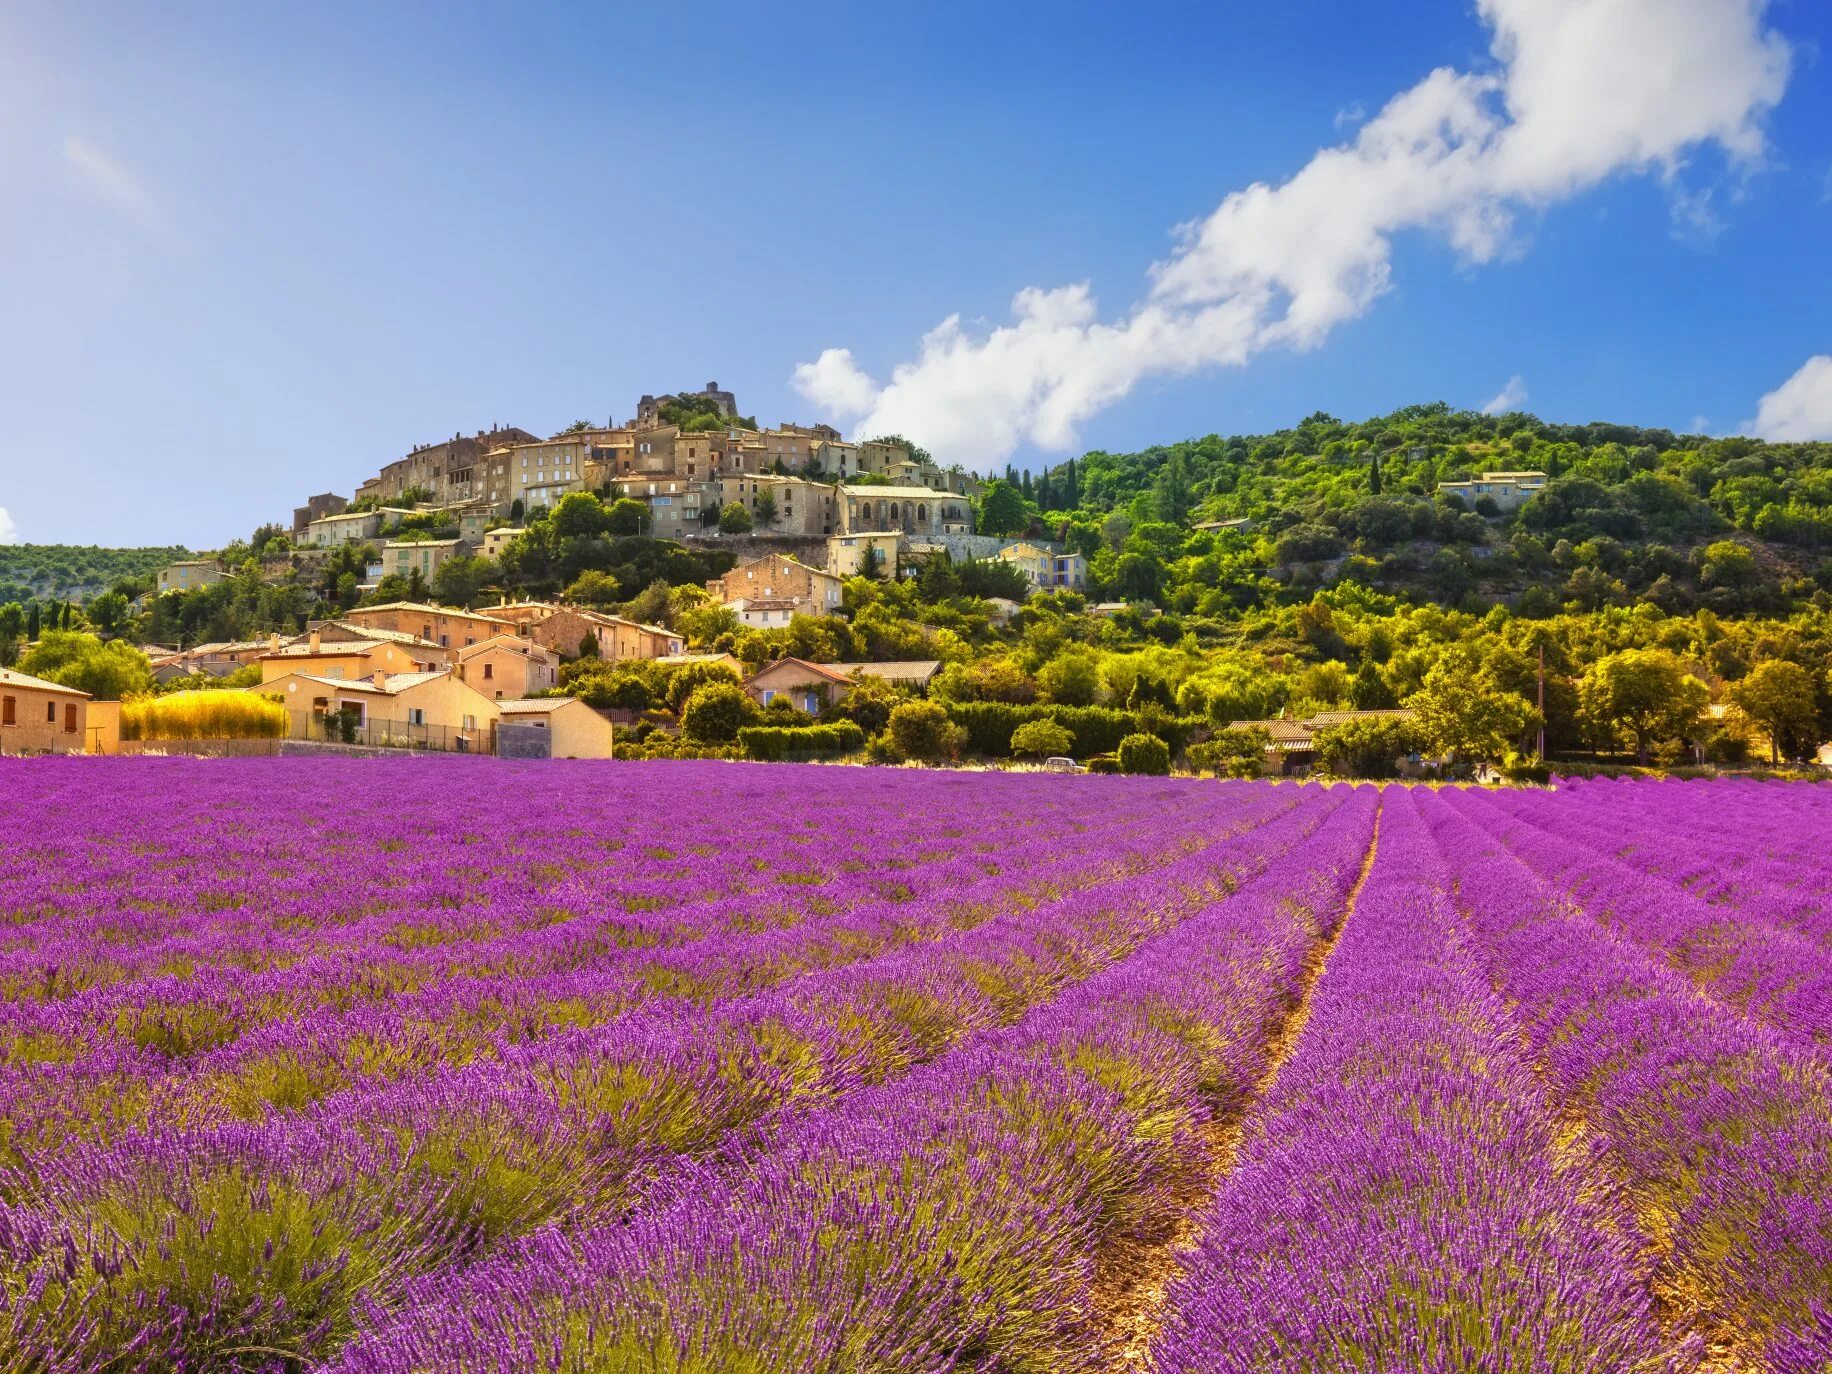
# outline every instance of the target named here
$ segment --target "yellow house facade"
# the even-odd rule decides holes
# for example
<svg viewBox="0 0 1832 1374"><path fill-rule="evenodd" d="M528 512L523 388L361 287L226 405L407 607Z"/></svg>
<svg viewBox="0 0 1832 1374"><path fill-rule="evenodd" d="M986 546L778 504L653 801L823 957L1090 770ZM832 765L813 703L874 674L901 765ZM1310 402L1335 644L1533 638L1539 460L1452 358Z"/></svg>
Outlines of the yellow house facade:
<svg viewBox="0 0 1832 1374"><path fill-rule="evenodd" d="M613 756L613 727L610 721L583 701L563 697L500 702L500 722L505 726L520 726L546 729L551 732L550 757L573 759L607 759Z"/></svg>

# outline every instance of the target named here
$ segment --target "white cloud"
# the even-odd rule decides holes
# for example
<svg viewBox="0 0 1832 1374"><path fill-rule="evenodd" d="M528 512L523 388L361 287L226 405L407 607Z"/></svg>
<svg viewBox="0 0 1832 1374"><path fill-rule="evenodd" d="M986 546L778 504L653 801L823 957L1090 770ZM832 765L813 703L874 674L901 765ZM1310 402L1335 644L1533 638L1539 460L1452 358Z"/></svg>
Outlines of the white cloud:
<svg viewBox="0 0 1832 1374"><path fill-rule="evenodd" d="M1442 234L1468 263L1487 263L1513 248L1513 216L1560 200L1618 173L1653 170L1672 186L1689 153L1710 143L1739 165L1754 165L1765 150L1760 121L1786 89L1789 46L1761 22L1767 0L1477 0L1493 34L1493 71L1436 70L1377 112L1349 142L1320 151L1288 181L1231 192L1208 217L1180 228L1172 255L1152 267L1144 296L1112 322L1102 321L1088 283L1018 292L1008 325L970 332L952 315L924 337L917 355L880 386L841 348L795 370L801 394L837 415L860 418L860 432L903 432L951 459L981 465L1002 459L1022 442L1060 450L1075 444L1078 425L1149 377L1245 363L1267 347L1318 347L1336 326L1365 312L1390 287L1392 238L1409 229Z"/></svg>
<svg viewBox="0 0 1832 1374"><path fill-rule="evenodd" d="M75 135L65 137L63 148L65 162L85 191L123 217L148 230L163 231L169 227L164 213L139 179L127 167L95 145Z"/></svg>
<svg viewBox="0 0 1832 1374"><path fill-rule="evenodd" d="M1516 410L1526 401L1528 393L1522 377L1517 374L1510 377L1502 390L1481 407L1483 415L1499 415Z"/></svg>
<svg viewBox="0 0 1832 1374"><path fill-rule="evenodd" d="M857 367L848 348L828 348L811 364L801 364L795 370L792 380L797 390L808 396L820 398L832 411L848 415L862 413L870 408L875 398L876 390L870 377Z"/></svg>
<svg viewBox="0 0 1832 1374"><path fill-rule="evenodd" d="M19 542L17 525L6 508L0 506L0 545L12 544Z"/></svg>
<svg viewBox="0 0 1832 1374"><path fill-rule="evenodd" d="M1832 355L1821 354L1811 358L1780 386L1761 398L1756 417L1744 426L1745 432L1768 440L1789 442L1832 441Z"/></svg>
<svg viewBox="0 0 1832 1374"><path fill-rule="evenodd" d="M1365 108L1360 101L1354 101L1338 110L1333 121L1334 127L1339 132L1364 122L1367 116Z"/></svg>

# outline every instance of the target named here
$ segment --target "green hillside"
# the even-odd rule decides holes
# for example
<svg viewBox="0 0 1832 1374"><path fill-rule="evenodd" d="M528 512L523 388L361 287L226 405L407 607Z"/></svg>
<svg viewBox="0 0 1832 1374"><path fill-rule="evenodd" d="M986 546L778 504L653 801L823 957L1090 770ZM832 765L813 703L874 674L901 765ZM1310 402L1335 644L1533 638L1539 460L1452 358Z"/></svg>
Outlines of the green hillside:
<svg viewBox="0 0 1832 1374"><path fill-rule="evenodd" d="M192 555L181 546L134 548L32 544L0 545L0 603L40 600L82 600L105 591L119 581L138 581L150 578L160 567Z"/></svg>

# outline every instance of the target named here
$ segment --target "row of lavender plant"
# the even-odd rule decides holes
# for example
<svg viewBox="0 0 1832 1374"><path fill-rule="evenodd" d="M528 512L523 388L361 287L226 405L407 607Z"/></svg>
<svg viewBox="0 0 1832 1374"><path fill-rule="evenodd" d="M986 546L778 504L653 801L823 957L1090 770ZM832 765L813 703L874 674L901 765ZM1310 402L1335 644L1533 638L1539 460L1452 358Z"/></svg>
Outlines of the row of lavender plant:
<svg viewBox="0 0 1832 1374"><path fill-rule="evenodd" d="M640 948L561 974L453 980L378 1009L358 998L350 1011L308 993L300 1013L280 1019L249 1010L272 1011L261 994L181 979L176 987L107 989L100 1010L84 997L17 1009L4 1080L7 1119L17 1146L28 1145L47 1111L54 1128L84 1134L173 1112L201 1095L228 1110L257 1114L273 1104L298 1104L353 1077L370 1079L457 1062L566 1027L599 1023L651 997L707 1004L781 981L809 968L835 967L898 946L948 935L1045 896L1164 860L1167 840L1140 821L1134 834L1121 830L1094 855L1038 875L1022 848L1014 856L1019 866L973 883L965 873L947 898L924 902L879 902L784 929L714 938L658 951ZM1194 829L1212 831L1200 843L1292 804L1257 798L1227 810L1199 810L1188 818ZM102 1121L89 1122L86 1110L100 1103L108 1109ZM112 1033L92 1044L98 1023Z"/></svg>
<svg viewBox="0 0 1832 1374"><path fill-rule="evenodd" d="M1339 918L1368 848L1377 801L1366 793L1353 798L1304 847L1304 864L1271 864L1257 880L1006 1030L984 1033L906 1079L783 1124L743 1169L719 1168L664 1206L582 1240L548 1231L522 1253L476 1268L455 1291L428 1285L399 1313L379 1313L338 1367L347 1371L648 1369L695 1370L1110 1370L1117 1354L1101 1305L1133 1256L1167 1236L1180 1198L1205 1166L1196 1135L1212 1112L1233 1110L1262 1071L1268 1034L1293 1005L1307 956Z"/></svg>
<svg viewBox="0 0 1832 1374"><path fill-rule="evenodd" d="M1648 1247L1656 1296L1673 1325L1692 1328L1734 1367L1808 1374L1832 1363L1832 1081L1822 1058L1707 998L1637 943L1604 929L1442 796L1422 801L1428 822L1452 865L1460 908L1490 957L1490 972L1515 1008L1555 1098L1626 1193Z"/></svg>
<svg viewBox="0 0 1832 1374"><path fill-rule="evenodd" d="M88 1237L94 1256L50 1293L95 1329L91 1345L150 1339L180 1357L206 1361L230 1343L302 1350L335 1339L355 1292L379 1294L416 1270L465 1258L479 1242L561 1214L579 1220L615 1215L643 1177L761 1123L771 1112L895 1074L943 1049L976 1026L996 1025L1123 954L1238 872L1260 867L1334 808L1333 798L1312 793L1301 816L1182 858L1165 869L964 932L953 950L910 950L894 965L816 975L720 1017L653 1017L579 1034L535 1053L377 1092L350 1094L303 1118L128 1137L110 1146L48 1159L43 1151L5 1184L46 1238ZM247 1240L301 1228L326 1241L306 1259L289 1247L249 1250ZM199 1292L174 1281L174 1265L184 1273L215 1272L214 1286ZM34 1272L45 1274L56 1256L42 1252Z"/></svg>
<svg viewBox="0 0 1832 1374"><path fill-rule="evenodd" d="M1446 793L1447 801L1505 844L1526 866L1573 896L1592 915L1656 952L1709 996L1802 1044L1820 1047L1832 1042L1832 951L1791 930L1742 921L1696 896L1581 843L1513 817L1482 797L1459 789Z"/></svg>
<svg viewBox="0 0 1832 1374"><path fill-rule="evenodd" d="M741 791L710 812L705 798L721 795L716 774L704 766L671 783L666 813L647 799L660 781L639 764L596 787L586 777L474 834L454 824L428 830L429 811L354 797L339 832L315 844L297 838L303 820L274 798L224 800L216 774L170 770L156 808L111 773L81 813L86 824L11 848L0 870L0 929L12 928L0 954L0 986L13 1000L51 998L125 979L204 973L225 965L244 976L270 969L296 974L303 958L353 954L370 979L411 988L452 973L501 974L505 936L517 967L527 969L542 950L514 937L552 926L553 958L591 951L576 922L606 920L627 944L655 945L713 930L789 925L857 901L920 898L1055 846L1093 852L1103 839L1103 809L1092 793L1066 800L994 787L974 805L949 816L927 782L881 804L856 788L811 786L809 824L778 818L768 846L755 844L753 814L782 802ZM35 805L33 765L13 763L0 814L28 837ZM302 798L341 793L361 780L347 765L303 764ZM453 764L452 784L515 783L479 764ZM989 815L1000 818L996 835L974 827ZM546 813L557 801L567 823Z"/></svg>
<svg viewBox="0 0 1832 1374"><path fill-rule="evenodd" d="M1584 786L1553 793L1524 790L1492 798L1498 807L1571 841L1608 851L1639 869L1673 883L1712 905L1730 908L1748 922L1797 930L1823 947L1832 947L1832 850L1820 841L1832 816L1832 791L1823 805L1813 805L1814 793L1770 783L1732 782L1708 786L1695 782L1665 782L1603 788Z"/></svg>
<svg viewBox="0 0 1832 1374"><path fill-rule="evenodd" d="M1446 869L1407 792L1395 791L1384 806L1377 856L1344 934L1312 996L1308 1020L1275 1081L1247 1118L1237 1162L1204 1218L1199 1244L1167 1296L1165 1321L1150 1364L1162 1374L1311 1374L1381 1370L1589 1374L1670 1367L1616 1209L1587 1195L1589 1179L1557 1149L1556 1123L1520 1050L1518 1029L1466 945L1448 896Z"/></svg>

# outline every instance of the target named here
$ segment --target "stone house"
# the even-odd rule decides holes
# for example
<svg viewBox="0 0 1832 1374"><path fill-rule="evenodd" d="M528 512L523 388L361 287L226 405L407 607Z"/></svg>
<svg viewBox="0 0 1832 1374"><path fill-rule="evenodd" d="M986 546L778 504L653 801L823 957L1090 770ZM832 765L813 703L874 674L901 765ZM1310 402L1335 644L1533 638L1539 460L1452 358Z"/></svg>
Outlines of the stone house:
<svg viewBox="0 0 1832 1374"><path fill-rule="evenodd" d="M459 677L478 692L498 701L521 698L552 689L557 683L559 655L535 641L517 636L501 635L458 650L456 670Z"/></svg>
<svg viewBox="0 0 1832 1374"><path fill-rule="evenodd" d="M448 648L460 648L503 633L516 633L515 623L488 614L424 603L395 602L377 606L355 608L340 618L345 623L361 627L391 630Z"/></svg>
<svg viewBox="0 0 1832 1374"><path fill-rule="evenodd" d="M548 757L562 759L607 759L613 756L614 728L610 720L584 702L570 697L530 699L499 702L499 719L502 726L544 729L551 733ZM507 747L498 751L510 755Z"/></svg>
<svg viewBox="0 0 1832 1374"><path fill-rule="evenodd" d="M160 569L156 576L156 590L161 595L171 592L192 590L221 582L231 575L215 560L184 560Z"/></svg>
<svg viewBox="0 0 1832 1374"><path fill-rule="evenodd" d="M826 570L811 568L783 554L772 554L737 565L718 579L708 582L707 588L722 604L733 605L739 602L788 601L793 612L820 616L836 614L840 609L843 579Z"/></svg>
<svg viewBox="0 0 1832 1374"><path fill-rule="evenodd" d="M90 694L5 668L0 668L0 754L53 753L85 753Z"/></svg>
<svg viewBox="0 0 1832 1374"><path fill-rule="evenodd" d="M353 720L357 743L430 747L470 752L489 751L498 703L476 691L449 670L435 673L375 674L369 678L348 680L294 672L246 690L279 699L289 712L293 738L312 738L326 735L325 716L346 716Z"/></svg>

